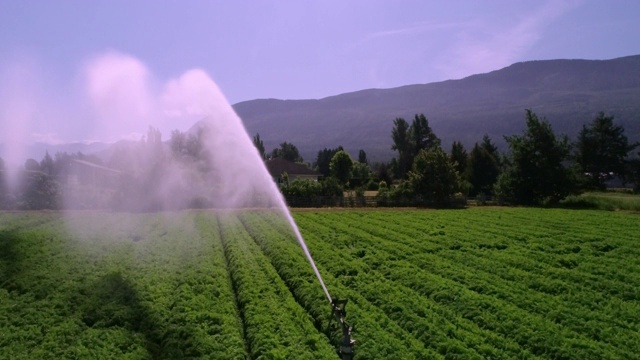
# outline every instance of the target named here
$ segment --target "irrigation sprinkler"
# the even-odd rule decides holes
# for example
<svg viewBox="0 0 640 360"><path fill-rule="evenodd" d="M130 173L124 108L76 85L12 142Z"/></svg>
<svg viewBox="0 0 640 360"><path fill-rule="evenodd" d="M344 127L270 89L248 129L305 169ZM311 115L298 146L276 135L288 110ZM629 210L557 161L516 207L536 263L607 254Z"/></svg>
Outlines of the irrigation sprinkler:
<svg viewBox="0 0 640 360"><path fill-rule="evenodd" d="M342 360L353 360L355 340L351 338L352 327L347 325L344 319L346 315L346 305L348 301L347 299L332 299L331 302L333 316L336 320L341 329L343 336L338 348L338 353ZM330 320L329 325L330 330L332 320Z"/></svg>

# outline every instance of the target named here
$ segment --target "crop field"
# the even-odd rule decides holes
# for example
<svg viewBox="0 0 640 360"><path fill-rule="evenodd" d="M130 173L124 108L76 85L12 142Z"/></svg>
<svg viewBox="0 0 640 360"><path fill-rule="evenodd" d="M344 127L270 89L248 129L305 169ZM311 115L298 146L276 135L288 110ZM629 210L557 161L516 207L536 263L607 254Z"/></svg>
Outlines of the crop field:
<svg viewBox="0 0 640 360"><path fill-rule="evenodd" d="M346 321L354 327L357 359L638 359L640 354L640 214L583 210L508 208L474 208L465 210L304 210L293 214L332 296L349 299ZM134 214L95 212L44 212L0 213L0 359L96 358L161 359L199 358L220 359L338 359L334 349L341 333L330 325L331 306L287 223L273 211L198 211L167 214Z"/></svg>

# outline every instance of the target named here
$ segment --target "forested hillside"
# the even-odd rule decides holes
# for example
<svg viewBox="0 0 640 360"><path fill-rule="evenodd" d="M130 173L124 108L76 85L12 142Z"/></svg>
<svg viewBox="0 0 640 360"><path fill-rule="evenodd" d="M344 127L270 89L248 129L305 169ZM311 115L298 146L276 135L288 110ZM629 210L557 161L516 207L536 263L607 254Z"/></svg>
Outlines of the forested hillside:
<svg viewBox="0 0 640 360"><path fill-rule="evenodd" d="M502 136L518 133L523 129L524 109L531 109L541 116L548 119L556 131L573 136L600 111L613 115L626 130L631 141L640 141L640 55L607 60L551 60L517 63L502 69L461 79L428 84L412 85L389 89L370 89L314 100L290 100L262 99L238 103L233 106L251 134L260 134L268 150L285 141L297 144L304 159L312 159L319 149L343 145L352 155L365 148L371 160L388 160L392 157L389 129L396 117L412 118L416 114L425 114L434 130L441 138L446 149L454 141L460 141L468 148L486 133L502 148L506 146Z"/></svg>

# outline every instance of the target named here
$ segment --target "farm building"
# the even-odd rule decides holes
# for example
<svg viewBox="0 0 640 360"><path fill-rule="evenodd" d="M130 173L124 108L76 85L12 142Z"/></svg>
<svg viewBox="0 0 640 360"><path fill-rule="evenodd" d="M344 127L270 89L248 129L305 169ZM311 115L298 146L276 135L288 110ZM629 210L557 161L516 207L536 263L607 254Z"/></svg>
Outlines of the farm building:
<svg viewBox="0 0 640 360"><path fill-rule="evenodd" d="M283 181L282 176L285 172L288 176L289 181L293 181L297 179L317 181L321 174L311 169L306 165L289 161L279 158L275 158L266 161L266 166L269 172L276 183L280 185Z"/></svg>

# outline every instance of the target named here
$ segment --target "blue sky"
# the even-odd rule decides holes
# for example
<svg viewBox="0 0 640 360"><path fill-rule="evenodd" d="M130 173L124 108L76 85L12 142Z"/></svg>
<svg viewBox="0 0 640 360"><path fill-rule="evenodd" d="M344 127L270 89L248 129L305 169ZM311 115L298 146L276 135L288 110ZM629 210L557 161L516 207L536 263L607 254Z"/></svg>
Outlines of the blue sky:
<svg viewBox="0 0 640 360"><path fill-rule="evenodd" d="M414 1L341 0L307 1L282 0L226 1L65 1L5 0L0 3L0 106L20 110L29 104L37 103L36 110L22 111L24 117L36 119L19 129L6 126L12 112L3 115L4 129L51 141L74 140L88 136L82 129L92 127L91 123L72 120L74 113L90 118L87 101L81 100L89 66L105 55L122 59L137 79L134 86L153 87L179 77L188 69L201 68L216 82L231 103L259 98L299 99L324 97L367 88L383 88L445 80L498 69L518 61L565 58L605 59L640 54L640 1L631 0L537 1ZM45 121L43 113L52 114Z"/></svg>

